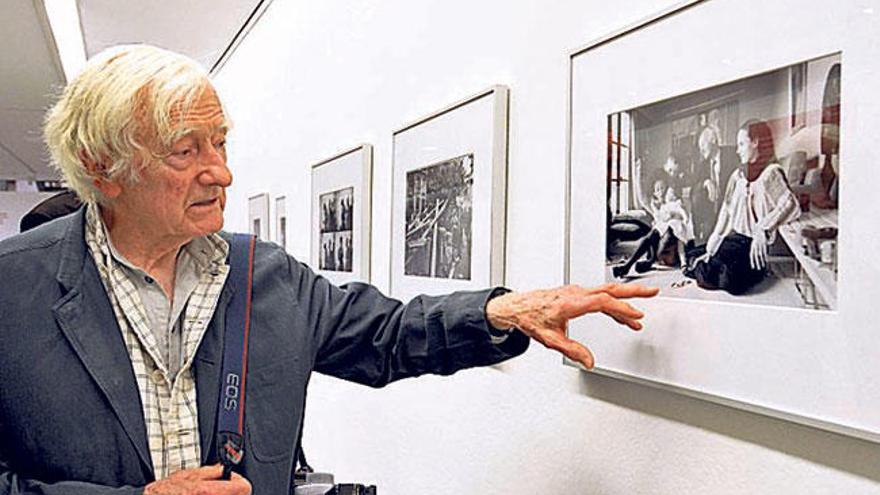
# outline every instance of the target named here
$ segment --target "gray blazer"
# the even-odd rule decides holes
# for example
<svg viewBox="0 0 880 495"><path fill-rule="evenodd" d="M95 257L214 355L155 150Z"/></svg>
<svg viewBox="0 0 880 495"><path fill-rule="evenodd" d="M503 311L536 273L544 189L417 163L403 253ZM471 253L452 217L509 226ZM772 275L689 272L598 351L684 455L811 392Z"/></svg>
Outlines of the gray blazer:
<svg viewBox="0 0 880 495"><path fill-rule="evenodd" d="M116 319L96 268L84 242L84 209L0 244L0 494L141 494L144 485L154 480L138 388ZM417 297L407 305L385 297L371 286L359 283L337 288L271 243L256 244L246 406L246 442L242 473L253 483L255 495L287 494L308 383L312 370L375 387L400 379L425 373L450 374L462 368L496 363L526 351L529 338L516 331L500 346L492 343L483 308L492 291L457 293L443 297ZM226 307L231 295L227 284L194 361L203 464L216 463L215 428Z"/></svg>

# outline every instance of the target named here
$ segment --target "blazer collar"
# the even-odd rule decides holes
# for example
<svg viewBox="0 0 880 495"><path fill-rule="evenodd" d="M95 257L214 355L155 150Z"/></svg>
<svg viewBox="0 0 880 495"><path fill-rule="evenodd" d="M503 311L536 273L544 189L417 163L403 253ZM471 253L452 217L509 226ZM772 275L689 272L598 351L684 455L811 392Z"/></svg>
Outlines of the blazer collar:
<svg viewBox="0 0 880 495"><path fill-rule="evenodd" d="M72 215L62 242L61 256L56 277L66 293L56 304L53 310L60 327L80 359L106 397L136 449L141 460L149 471L153 472L140 397L129 356L111 305L85 241L85 206ZM226 309L231 299L232 292L228 283L224 288L211 322L200 345L193 363L196 383L200 439L203 463L216 458L214 442L222 360L222 351ZM229 243L230 236L224 232L220 236Z"/></svg>
<svg viewBox="0 0 880 495"><path fill-rule="evenodd" d="M85 209L81 208L70 217L69 225L62 241L59 265L56 277L63 289L64 294L54 305L52 310L63 335L68 339L72 348L103 394L135 448L141 461L148 472L153 472L140 397L130 358L110 302L93 259L88 253L84 236Z"/></svg>

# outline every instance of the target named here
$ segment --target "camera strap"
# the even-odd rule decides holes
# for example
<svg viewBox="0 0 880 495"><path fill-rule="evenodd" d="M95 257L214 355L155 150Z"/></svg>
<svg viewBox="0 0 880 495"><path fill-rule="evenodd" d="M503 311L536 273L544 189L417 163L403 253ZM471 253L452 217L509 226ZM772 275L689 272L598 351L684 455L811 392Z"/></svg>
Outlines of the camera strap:
<svg viewBox="0 0 880 495"><path fill-rule="evenodd" d="M223 466L223 479L229 479L233 468L241 463L244 453L244 420L248 340L250 317L255 236L248 234L233 234L230 252L230 271L229 280L233 294L226 316L221 380L220 401L217 418L217 450L220 461Z"/></svg>

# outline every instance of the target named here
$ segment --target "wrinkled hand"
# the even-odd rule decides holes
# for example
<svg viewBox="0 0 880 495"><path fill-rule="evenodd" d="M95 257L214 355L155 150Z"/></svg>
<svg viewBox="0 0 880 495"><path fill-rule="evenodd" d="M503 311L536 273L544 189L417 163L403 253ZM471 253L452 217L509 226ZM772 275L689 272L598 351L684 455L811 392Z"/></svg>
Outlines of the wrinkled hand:
<svg viewBox="0 0 880 495"><path fill-rule="evenodd" d="M251 484L244 478L238 474L233 472L230 480L221 480L222 466L218 465L212 465L192 469L182 470L174 473L167 478L148 484L144 490L144 495L250 495L252 491Z"/></svg>
<svg viewBox="0 0 880 495"><path fill-rule="evenodd" d="M754 230L750 249L750 265L753 270L760 270L765 268L767 261L768 247L765 233L762 228L757 228Z"/></svg>
<svg viewBox="0 0 880 495"><path fill-rule="evenodd" d="M510 293L491 299L486 308L487 320L496 328L516 328L545 346L558 351L570 359L579 362L589 369L594 366L594 357L588 348L566 336L568 321L588 313L604 313L619 323L635 330L643 328L640 319L645 315L622 299L638 297L652 297L658 293L658 289L632 284L618 284L613 283L591 288L570 285L553 289L518 293Z"/></svg>

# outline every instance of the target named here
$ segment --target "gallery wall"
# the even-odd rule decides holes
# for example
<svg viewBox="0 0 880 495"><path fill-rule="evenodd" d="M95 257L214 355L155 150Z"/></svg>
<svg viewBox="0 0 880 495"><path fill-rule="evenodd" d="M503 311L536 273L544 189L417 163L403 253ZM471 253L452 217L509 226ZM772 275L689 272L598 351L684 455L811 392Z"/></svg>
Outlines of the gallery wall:
<svg viewBox="0 0 880 495"><path fill-rule="evenodd" d="M227 230L247 231L247 198L260 193L286 197L289 252L299 259L309 259L310 165L363 142L374 144L372 262L373 283L385 290L389 284L392 131L496 83L510 87L507 266L507 285L515 290L557 285L563 282L566 113L569 53L588 42L678 2L667 0L637 0L613 5L599 1L537 1L389 0L316 2L275 0L215 79L235 126L230 139L230 164L235 177L227 205ZM312 466L335 473L338 480L376 483L383 494L592 493L877 493L880 488L880 445L564 367L559 356L536 345L523 357L493 368L465 371L448 378L426 377L374 390L315 375L310 388L304 443ZM620 63L638 64L640 58L665 55L646 52Z"/></svg>
<svg viewBox="0 0 880 495"><path fill-rule="evenodd" d="M16 191L12 192L0 192L0 240L19 233L19 226L21 218L40 202L50 197L56 193L47 193L32 191Z"/></svg>

